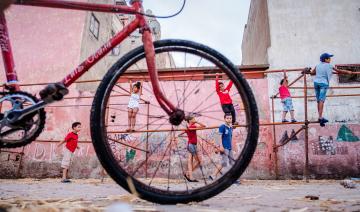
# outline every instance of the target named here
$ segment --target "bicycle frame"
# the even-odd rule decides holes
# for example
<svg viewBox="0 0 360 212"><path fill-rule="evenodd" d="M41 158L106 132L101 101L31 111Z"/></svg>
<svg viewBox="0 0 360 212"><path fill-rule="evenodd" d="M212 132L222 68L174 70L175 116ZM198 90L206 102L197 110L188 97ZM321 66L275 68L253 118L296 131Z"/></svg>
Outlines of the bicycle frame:
<svg viewBox="0 0 360 212"><path fill-rule="evenodd" d="M133 0L130 6L125 6L101 4L97 4L59 0L17 0L14 4L23 5L44 7L81 10L114 13L135 14L136 18L108 41L99 49L85 60L61 81L65 87L69 87L72 84L115 47L119 44L133 32L138 28L142 34L142 40L144 47L150 80L152 84L153 90L157 100L160 105L169 116L177 110L171 102L165 98L164 94L161 92L158 79L158 75L155 64L155 52L150 29L144 17L141 13L143 13L142 0ZM7 81L6 85L14 90L19 90L19 84L16 72L15 65L10 42L5 16L3 11L0 11L0 46L2 53L5 69ZM22 115L18 119L32 112L44 107L48 104L43 101L41 101L36 104L22 111Z"/></svg>

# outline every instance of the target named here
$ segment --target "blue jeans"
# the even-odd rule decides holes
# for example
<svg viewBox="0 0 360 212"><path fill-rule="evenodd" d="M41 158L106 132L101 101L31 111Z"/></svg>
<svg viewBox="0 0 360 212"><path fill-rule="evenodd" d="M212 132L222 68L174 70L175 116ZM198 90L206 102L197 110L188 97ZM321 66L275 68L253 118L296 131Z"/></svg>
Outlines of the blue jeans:
<svg viewBox="0 0 360 212"><path fill-rule="evenodd" d="M187 148L190 153L194 156L197 154L197 145L189 143Z"/></svg>
<svg viewBox="0 0 360 212"><path fill-rule="evenodd" d="M287 97L289 98L286 98L282 100L281 101L283 105L283 111L286 112L292 111L294 110L292 101L291 97Z"/></svg>
<svg viewBox="0 0 360 212"><path fill-rule="evenodd" d="M319 101L325 102L327 90L328 90L329 85L324 83L320 83L314 82L315 93L316 95L317 102L321 102Z"/></svg>

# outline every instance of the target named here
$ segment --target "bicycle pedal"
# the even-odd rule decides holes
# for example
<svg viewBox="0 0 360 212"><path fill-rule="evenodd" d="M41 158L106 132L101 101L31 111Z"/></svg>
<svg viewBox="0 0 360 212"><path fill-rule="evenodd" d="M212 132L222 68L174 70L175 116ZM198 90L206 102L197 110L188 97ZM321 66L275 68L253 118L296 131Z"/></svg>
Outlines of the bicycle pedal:
<svg viewBox="0 0 360 212"><path fill-rule="evenodd" d="M54 101L58 101L62 99L65 95L69 93L68 89L61 83L51 83L53 84L48 84L44 89L39 92L39 94L41 98L44 102L49 103Z"/></svg>

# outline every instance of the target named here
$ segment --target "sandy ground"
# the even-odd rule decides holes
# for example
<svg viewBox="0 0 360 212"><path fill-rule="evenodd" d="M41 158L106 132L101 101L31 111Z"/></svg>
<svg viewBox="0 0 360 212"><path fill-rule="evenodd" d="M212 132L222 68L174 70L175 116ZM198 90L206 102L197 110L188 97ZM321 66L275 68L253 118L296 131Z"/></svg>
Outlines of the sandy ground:
<svg viewBox="0 0 360 212"><path fill-rule="evenodd" d="M137 198L129 194L110 179L107 179L103 182L97 179L75 180L69 184L61 184L59 179L45 179L41 180L33 179L20 179L16 180L0 180L0 212L7 211L103 211L115 206L124 207L129 207L134 211L169 211L173 212L182 211L190 212L195 211L202 212L225 211L295 211L299 212L306 211L360 211L360 183L356 183L356 188L352 189L345 188L337 181L311 181L307 183L303 181L254 181L242 180L240 185L234 185L222 193L211 199L198 203L171 205L160 205L151 203ZM317 200L311 200L305 197L309 195L320 198Z"/></svg>

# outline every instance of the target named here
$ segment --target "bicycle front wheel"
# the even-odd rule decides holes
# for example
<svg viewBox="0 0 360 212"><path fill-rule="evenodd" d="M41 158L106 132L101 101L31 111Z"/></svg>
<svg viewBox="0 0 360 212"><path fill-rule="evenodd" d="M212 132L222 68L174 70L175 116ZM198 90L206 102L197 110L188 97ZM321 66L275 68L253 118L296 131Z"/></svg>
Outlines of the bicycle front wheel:
<svg viewBox="0 0 360 212"><path fill-rule="evenodd" d="M206 46L194 42L181 40L163 40L154 42L160 87L167 98L188 115L195 117L197 121L206 124L208 128L201 130L197 130L197 147L196 154L192 158L188 148L188 138L180 135L186 127L185 121L178 126L173 126L169 123L167 114L163 111L156 101L147 73L144 50L142 46L131 51L114 64L104 77L97 90L93 103L91 113L91 134L95 150L101 163L110 176L126 190L146 200L158 203L167 204L186 203L192 201L201 201L219 193L228 187L238 179L250 162L256 148L259 128L257 107L251 90L247 82L239 71L231 62L218 52ZM224 111L215 90L215 78L217 74L226 87L231 80L234 86L229 91L233 106L236 112L235 116L238 126L233 132L232 143L232 155L228 154L228 164L223 163L224 155L217 154L221 143L217 135L219 126L224 123ZM135 111L128 109L130 80L142 82L142 93L139 108ZM125 129L129 128L136 121L135 132L126 132ZM190 179L190 175L199 182L189 182L185 176Z"/></svg>

